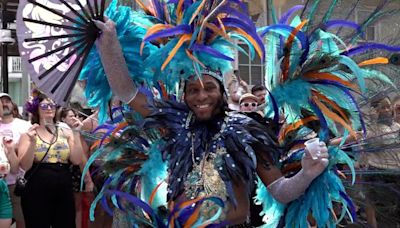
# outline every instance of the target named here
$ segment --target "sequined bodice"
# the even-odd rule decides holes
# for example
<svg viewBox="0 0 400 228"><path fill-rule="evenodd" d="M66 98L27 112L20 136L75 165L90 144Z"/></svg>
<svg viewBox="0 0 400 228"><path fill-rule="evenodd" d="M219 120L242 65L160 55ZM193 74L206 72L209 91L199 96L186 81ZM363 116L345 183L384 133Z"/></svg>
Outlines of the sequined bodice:
<svg viewBox="0 0 400 228"><path fill-rule="evenodd" d="M226 151L225 148L218 148L215 153L206 154L205 158L197 163L194 164L191 172L189 172L184 183L185 193L185 197L188 199L194 199L198 197L208 197L213 196L221 198L225 202L227 198L227 193L225 184L220 175L218 170L220 166L222 170L222 156L226 155ZM201 205L200 209L200 213L203 217L208 218L214 215L217 211L219 207L213 202L207 201ZM225 219L223 214L220 218L221 221Z"/></svg>

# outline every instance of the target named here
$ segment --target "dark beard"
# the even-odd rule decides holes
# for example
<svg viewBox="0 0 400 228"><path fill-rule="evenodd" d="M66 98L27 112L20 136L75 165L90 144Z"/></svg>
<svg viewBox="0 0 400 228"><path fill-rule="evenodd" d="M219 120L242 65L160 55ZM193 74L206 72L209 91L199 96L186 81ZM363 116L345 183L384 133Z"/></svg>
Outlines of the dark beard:
<svg viewBox="0 0 400 228"><path fill-rule="evenodd" d="M382 115L381 117L380 115L377 122L384 125L389 126L391 126L392 125L394 120L393 117L394 116L388 116Z"/></svg>
<svg viewBox="0 0 400 228"><path fill-rule="evenodd" d="M7 108L4 108L3 106L3 116L8 116L13 114L13 111Z"/></svg>

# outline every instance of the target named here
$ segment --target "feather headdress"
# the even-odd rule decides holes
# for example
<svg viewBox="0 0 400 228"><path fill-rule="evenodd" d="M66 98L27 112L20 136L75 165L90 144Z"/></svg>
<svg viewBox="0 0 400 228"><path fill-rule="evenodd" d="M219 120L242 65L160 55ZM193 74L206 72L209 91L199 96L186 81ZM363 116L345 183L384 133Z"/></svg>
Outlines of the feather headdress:
<svg viewBox="0 0 400 228"><path fill-rule="evenodd" d="M215 75L217 79L222 80L224 74L232 69L232 60L234 62L233 49L241 49L233 40L240 40L248 44L252 54L257 53L262 59L264 55L264 47L261 39L258 35L254 24L246 12L247 8L241 0L223 0L216 1L208 0L196 1L188 0L171 1L155 0L151 1L151 8L138 1L144 12L134 12L130 8L117 5L117 1L114 0L104 14L116 23L117 33L132 79L136 82L151 88L160 82L165 86L168 93L174 93L181 80L185 80L192 76L199 77L203 74ZM112 95L103 70L98 52L94 48L89 55L89 60L85 65L79 79L86 81L86 95L91 106L99 106L104 110L108 100Z"/></svg>

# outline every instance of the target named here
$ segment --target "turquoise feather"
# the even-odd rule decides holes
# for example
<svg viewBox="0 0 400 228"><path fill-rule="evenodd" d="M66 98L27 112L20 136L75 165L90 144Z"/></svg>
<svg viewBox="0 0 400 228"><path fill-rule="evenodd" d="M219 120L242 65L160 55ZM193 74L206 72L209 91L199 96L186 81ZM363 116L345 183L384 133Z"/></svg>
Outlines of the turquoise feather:
<svg viewBox="0 0 400 228"><path fill-rule="evenodd" d="M260 227L267 228L271 228L276 227L279 223L280 219L284 212L286 205L280 203L276 200L273 197L269 192L266 187L262 182L260 178L258 178L258 182L257 186L256 195L254 202L258 205L262 204L263 208L263 210L260 215L263 216L263 221L265 224Z"/></svg>
<svg viewBox="0 0 400 228"><path fill-rule="evenodd" d="M325 23L329 20L330 20L332 14L336 6L337 6L338 0L332 0L332 1L322 20L323 23Z"/></svg>
<svg viewBox="0 0 400 228"><path fill-rule="evenodd" d="M308 31L309 26L310 26L313 21L315 14L319 6L320 2L320 0L316 0L312 6L307 18L308 22L304 27L304 31Z"/></svg>
<svg viewBox="0 0 400 228"><path fill-rule="evenodd" d="M354 74L356 76L359 87L362 93L365 93L366 87L364 78L361 70L355 62L350 58L346 56L341 56L339 62L347 66Z"/></svg>
<svg viewBox="0 0 400 228"><path fill-rule="evenodd" d="M141 177L142 184L141 197L145 202L149 202L149 198L152 192L161 181L166 181L167 175L167 166L166 162L162 160L161 155L161 151L159 151L160 146L163 142L161 140L158 142L154 142L149 150L149 157L148 161L144 164L138 173ZM152 204L152 208L158 208L159 206L166 205L166 199L167 191L165 185L159 188Z"/></svg>

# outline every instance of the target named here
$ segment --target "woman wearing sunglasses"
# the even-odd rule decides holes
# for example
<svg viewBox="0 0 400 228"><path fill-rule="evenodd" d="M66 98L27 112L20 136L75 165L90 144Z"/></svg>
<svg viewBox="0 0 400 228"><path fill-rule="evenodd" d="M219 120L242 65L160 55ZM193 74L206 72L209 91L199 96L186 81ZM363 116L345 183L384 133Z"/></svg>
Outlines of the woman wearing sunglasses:
<svg viewBox="0 0 400 228"><path fill-rule="evenodd" d="M34 227L52 228L67 227L75 227L75 212L73 195L71 174L69 171L69 162L79 166L82 159L82 148L80 143L75 143L75 139L79 138L79 132L57 127L55 120L56 112L56 105L48 98L44 94L40 94L25 106L32 115L32 128L25 134L21 136L19 147L19 157L21 167L26 170L25 179L27 179L26 189L21 197L21 201L25 222L27 228ZM75 129L79 129L82 124L79 120L72 124Z"/></svg>

